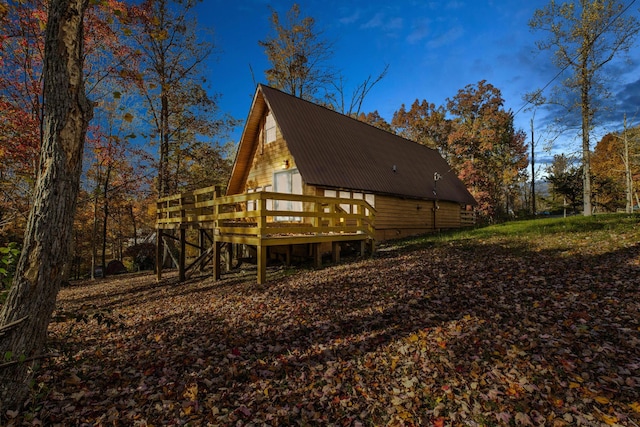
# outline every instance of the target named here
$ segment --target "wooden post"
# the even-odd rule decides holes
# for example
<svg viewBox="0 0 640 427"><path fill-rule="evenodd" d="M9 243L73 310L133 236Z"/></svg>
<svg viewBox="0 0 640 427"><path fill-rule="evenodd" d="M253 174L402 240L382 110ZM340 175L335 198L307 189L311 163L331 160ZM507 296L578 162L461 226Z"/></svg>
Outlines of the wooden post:
<svg viewBox="0 0 640 427"><path fill-rule="evenodd" d="M332 262L335 263L339 263L340 261L340 257L341 247L340 242L334 241L332 243Z"/></svg>
<svg viewBox="0 0 640 427"><path fill-rule="evenodd" d="M217 241L214 236L213 253L213 276L215 281L220 280L221 276L220 265L221 256L220 255L222 242Z"/></svg>
<svg viewBox="0 0 640 427"><path fill-rule="evenodd" d="M360 243L360 256L363 257L365 256L366 252L366 240L361 240Z"/></svg>
<svg viewBox="0 0 640 427"><path fill-rule="evenodd" d="M162 278L162 267L163 261L162 257L163 251L163 234L161 229L157 229L156 234L156 267L157 281L159 282Z"/></svg>
<svg viewBox="0 0 640 427"><path fill-rule="evenodd" d="M433 224L434 230L437 230L437 211L438 209L437 200L434 200L433 203Z"/></svg>
<svg viewBox="0 0 640 427"><path fill-rule="evenodd" d="M322 265L322 254L320 248L321 243L314 243L313 246L314 268L320 268Z"/></svg>
<svg viewBox="0 0 640 427"><path fill-rule="evenodd" d="M292 245L287 245L285 251L285 264L286 266L290 266L291 265L292 249Z"/></svg>
<svg viewBox="0 0 640 427"><path fill-rule="evenodd" d="M260 192L259 194L260 198L257 199L257 207L258 215L257 219L258 237L261 239L266 232L267 220L266 222L267 216L266 218L267 213L266 206L266 198L265 200Z"/></svg>
<svg viewBox="0 0 640 427"><path fill-rule="evenodd" d="M198 250L198 256L201 256L205 251L206 240L205 237L205 230L199 228L198 233L199 233L198 244L199 249Z"/></svg>
<svg viewBox="0 0 640 427"><path fill-rule="evenodd" d="M227 254L225 261L225 271L227 272L231 271L232 267L233 249L233 244L231 243L227 243L226 246L226 250Z"/></svg>
<svg viewBox="0 0 640 427"><path fill-rule="evenodd" d="M186 229L182 228L180 230L180 246L179 263L178 267L179 273L179 281L182 282L186 280L185 272L186 250Z"/></svg>
<svg viewBox="0 0 640 427"><path fill-rule="evenodd" d="M262 284L266 283L266 275L267 253L267 247L260 244L257 247L257 283Z"/></svg>

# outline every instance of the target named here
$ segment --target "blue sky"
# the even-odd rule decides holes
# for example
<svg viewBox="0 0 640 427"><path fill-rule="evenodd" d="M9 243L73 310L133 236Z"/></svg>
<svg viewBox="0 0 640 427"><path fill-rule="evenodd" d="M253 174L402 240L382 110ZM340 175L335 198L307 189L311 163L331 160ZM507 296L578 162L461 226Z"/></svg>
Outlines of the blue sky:
<svg viewBox="0 0 640 427"><path fill-rule="evenodd" d="M299 0L302 15L313 17L324 38L334 42L333 66L342 73L346 81L347 93L370 75L377 76L388 63L389 73L368 95L362 110L366 112L376 110L388 121L403 103L409 106L417 97L441 106L466 85L485 80L500 89L505 100L505 108L517 112L515 125L529 133L532 112L523 110L523 95L547 84L559 71L551 64L549 54L536 50L535 41L545 37L544 33L531 31L528 24L535 10L547 4L547 0L512 0L394 1ZM212 29L218 50L208 67L208 76L212 91L221 94L220 105L222 110L239 119L246 119L255 87L254 81L265 82L264 71L269 65L258 41L265 39L270 32L269 18L271 5L283 16L293 3L288 1L238 0L204 0L199 7L199 26ZM630 63L615 63L611 87L616 97L611 103L616 109L610 113L615 122L607 122L596 135L596 142L603 132L621 127L623 111L627 113L632 123L640 122L640 48L630 54ZM578 145L575 132L568 132L554 142L554 152L577 150ZM549 111L539 110L535 117L536 133L542 137L542 126L554 117ZM542 152L544 140L538 143L541 158L550 154ZM237 141L242 129L238 129L232 136ZM634 6L630 10L638 16L638 7Z"/></svg>

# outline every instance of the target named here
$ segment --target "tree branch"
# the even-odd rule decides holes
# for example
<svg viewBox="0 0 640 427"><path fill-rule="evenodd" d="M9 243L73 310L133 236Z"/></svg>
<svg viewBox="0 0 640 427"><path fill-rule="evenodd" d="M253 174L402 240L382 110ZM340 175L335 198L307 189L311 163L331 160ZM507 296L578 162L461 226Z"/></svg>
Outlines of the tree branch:
<svg viewBox="0 0 640 427"><path fill-rule="evenodd" d="M25 316L25 317L9 323L0 327L0 336L5 336L6 332L15 327L26 320L29 316Z"/></svg>
<svg viewBox="0 0 640 427"><path fill-rule="evenodd" d="M20 360L15 360L0 364L0 369L4 369L4 368L18 364L41 359L57 356L57 355L52 353L50 354L46 354L38 355L27 358Z"/></svg>

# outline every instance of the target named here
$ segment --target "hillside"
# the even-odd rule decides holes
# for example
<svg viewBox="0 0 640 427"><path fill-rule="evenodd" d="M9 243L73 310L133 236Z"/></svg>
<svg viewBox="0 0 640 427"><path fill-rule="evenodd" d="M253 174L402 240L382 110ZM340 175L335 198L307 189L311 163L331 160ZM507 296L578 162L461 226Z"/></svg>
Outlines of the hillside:
<svg viewBox="0 0 640 427"><path fill-rule="evenodd" d="M512 223L475 230L403 241L381 247L376 256L318 270L272 269L266 286L253 284L254 272L238 273L216 283L206 276L179 284L173 276L157 284L152 275L137 275L74 284L60 293L57 313L50 327L51 355L39 370L31 404L21 413L8 413L8 425L180 425L437 425L544 425L640 425L640 217L609 215L590 218L552 219Z"/></svg>

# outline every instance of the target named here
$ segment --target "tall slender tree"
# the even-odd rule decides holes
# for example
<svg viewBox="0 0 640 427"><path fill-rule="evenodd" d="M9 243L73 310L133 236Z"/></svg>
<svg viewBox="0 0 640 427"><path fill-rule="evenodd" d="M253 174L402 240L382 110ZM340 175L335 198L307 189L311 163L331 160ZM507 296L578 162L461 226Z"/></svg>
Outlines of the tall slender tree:
<svg viewBox="0 0 640 427"><path fill-rule="evenodd" d="M159 195L166 195L177 190L173 184L175 180L176 163L181 156L185 146L196 142L198 135L210 137L221 131L232 122L229 118L215 119L218 108L216 99L209 96L204 89L205 80L201 72L203 64L213 51L213 43L201 37L203 33L198 31L194 8L200 0L146 0L131 9L131 19L136 25L132 35L136 48L140 53L136 67L122 74L134 80L143 97L153 125L153 132L159 148L157 190Z"/></svg>
<svg viewBox="0 0 640 427"><path fill-rule="evenodd" d="M597 107L594 101L598 95L609 95L602 81L601 76L604 66L615 58L617 54L628 51L640 29L640 23L635 16L625 14L633 2L627 4L618 0L576 0L561 2L551 0L544 8L536 10L530 24L532 29L548 32L548 38L537 43L539 50L553 50L553 63L562 70L570 70L571 76L563 81L564 88L575 95L576 101L568 105L567 108L579 110L581 118L581 127L583 175L583 215L592 214L590 160L590 133L593 127Z"/></svg>
<svg viewBox="0 0 640 427"><path fill-rule="evenodd" d="M0 312L0 353L11 361L0 369L0 413L4 414L6 410L18 408L28 393L32 366L42 354L46 338L46 332L59 290L63 280L72 238L72 228L81 171L83 146L89 120L92 116L92 107L85 95L83 72L83 19L89 0L52 0L49 5L44 52L44 116L40 160L33 204L27 225L22 252L8 297Z"/></svg>

